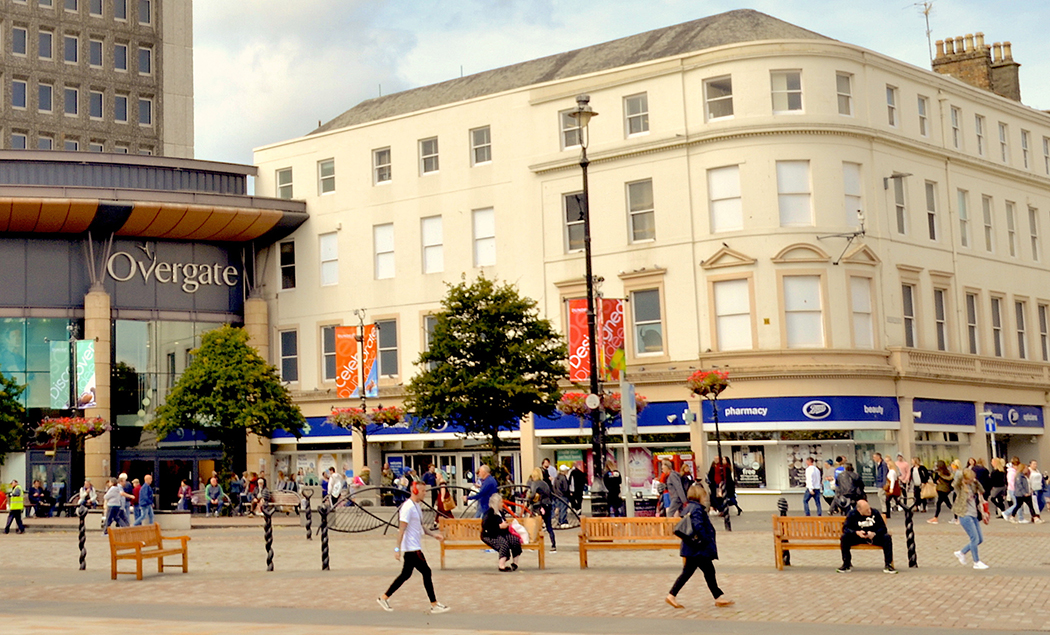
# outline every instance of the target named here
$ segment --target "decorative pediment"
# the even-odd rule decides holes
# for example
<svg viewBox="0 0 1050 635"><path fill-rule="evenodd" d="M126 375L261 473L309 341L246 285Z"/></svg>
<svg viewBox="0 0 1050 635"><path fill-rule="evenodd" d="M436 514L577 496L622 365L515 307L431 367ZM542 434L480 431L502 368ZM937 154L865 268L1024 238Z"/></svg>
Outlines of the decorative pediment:
<svg viewBox="0 0 1050 635"><path fill-rule="evenodd" d="M864 245L860 245L843 258L840 262L851 264L859 265L878 266L882 262L870 247Z"/></svg>
<svg viewBox="0 0 1050 635"><path fill-rule="evenodd" d="M830 256L820 248L814 245L803 243L796 243L785 248L772 258L773 262L778 264L787 263L810 263L827 262L830 260Z"/></svg>
<svg viewBox="0 0 1050 635"><path fill-rule="evenodd" d="M710 257L701 262L700 266L706 270L728 267L750 265L757 263L756 259L743 253L728 247L724 246Z"/></svg>

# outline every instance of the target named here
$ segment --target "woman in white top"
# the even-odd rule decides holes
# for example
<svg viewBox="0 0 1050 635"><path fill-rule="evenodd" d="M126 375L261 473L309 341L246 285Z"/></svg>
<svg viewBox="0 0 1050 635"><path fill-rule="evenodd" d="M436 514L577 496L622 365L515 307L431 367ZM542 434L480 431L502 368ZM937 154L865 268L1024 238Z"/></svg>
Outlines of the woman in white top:
<svg viewBox="0 0 1050 635"><path fill-rule="evenodd" d="M895 506L899 507L901 503L901 495L902 493L900 479L896 466L892 463L886 460L887 468L887 479L885 488L886 496L886 518L890 518L891 512Z"/></svg>

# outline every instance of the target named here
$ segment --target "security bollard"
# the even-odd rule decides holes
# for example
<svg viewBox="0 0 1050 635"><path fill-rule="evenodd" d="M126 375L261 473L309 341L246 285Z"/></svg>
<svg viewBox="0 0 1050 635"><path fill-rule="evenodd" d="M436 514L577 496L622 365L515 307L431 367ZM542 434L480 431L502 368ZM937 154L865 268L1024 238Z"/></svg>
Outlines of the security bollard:
<svg viewBox="0 0 1050 635"><path fill-rule="evenodd" d="M310 500L313 493L313 489L307 489L303 492L304 500L304 507L306 527L306 536L307 540L312 540L312 512L310 504Z"/></svg>
<svg viewBox="0 0 1050 635"><path fill-rule="evenodd" d="M79 561L79 570L86 570L86 532L85 523L88 512L86 506L82 505L77 508L77 513L79 520L79 548L80 552Z"/></svg>
<svg viewBox="0 0 1050 635"><path fill-rule="evenodd" d="M319 511L321 515L320 526L321 550L322 570L326 571L329 570L329 554L328 531L328 515L331 510L327 501L325 501L319 507Z"/></svg>
<svg viewBox="0 0 1050 635"><path fill-rule="evenodd" d="M267 571L271 573L274 569L273 564L273 557L274 555L272 545L273 541L272 522L272 515L275 509L265 501L262 506L262 510L264 517L264 532L267 556Z"/></svg>
<svg viewBox="0 0 1050 635"><path fill-rule="evenodd" d="M915 536L913 521L914 505L907 505L904 507L905 525L905 532L908 556L909 568L918 568L917 559Z"/></svg>
<svg viewBox="0 0 1050 635"><path fill-rule="evenodd" d="M785 497L781 497L778 501L777 505L780 516L787 516L788 512L788 503ZM784 550L782 556L783 564L786 566L790 566L790 550Z"/></svg>

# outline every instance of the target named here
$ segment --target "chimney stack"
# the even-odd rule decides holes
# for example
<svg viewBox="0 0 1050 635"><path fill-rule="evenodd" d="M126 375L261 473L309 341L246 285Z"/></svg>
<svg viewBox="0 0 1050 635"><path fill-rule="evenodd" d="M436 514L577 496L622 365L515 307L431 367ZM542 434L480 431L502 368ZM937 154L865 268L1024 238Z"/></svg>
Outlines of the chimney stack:
<svg viewBox="0 0 1050 635"><path fill-rule="evenodd" d="M983 32L936 41L936 56L932 63L932 69L936 72L952 76L971 85L1020 102L1019 71L1020 64L1013 60L1011 42L994 43L990 46L985 43Z"/></svg>

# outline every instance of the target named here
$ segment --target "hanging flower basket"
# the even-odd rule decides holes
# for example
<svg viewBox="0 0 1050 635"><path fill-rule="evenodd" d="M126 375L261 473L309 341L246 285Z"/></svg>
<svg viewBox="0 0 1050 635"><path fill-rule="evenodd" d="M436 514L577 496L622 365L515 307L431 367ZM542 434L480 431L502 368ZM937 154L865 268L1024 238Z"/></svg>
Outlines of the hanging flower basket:
<svg viewBox="0 0 1050 635"><path fill-rule="evenodd" d="M370 418L362 408L346 408L334 409L326 419L327 423L347 429L361 428L371 422Z"/></svg>
<svg viewBox="0 0 1050 635"><path fill-rule="evenodd" d="M378 424L386 426L392 426L401 423L406 413L405 409L395 406L373 408L370 418L372 422Z"/></svg>
<svg viewBox="0 0 1050 635"><path fill-rule="evenodd" d="M703 398L715 398L730 385L729 376L729 372L716 370L707 371L703 370L698 370L689 377L686 384L689 389L693 394Z"/></svg>
<svg viewBox="0 0 1050 635"><path fill-rule="evenodd" d="M587 416L592 410L584 403L588 394L580 392L570 392L563 394L557 407L560 412L570 415L581 417ZM620 415L622 408L621 401L622 397L620 392L607 392L602 395L602 408L609 417ZM648 403L647 398L639 394L635 394L636 410L639 413L647 407Z"/></svg>
<svg viewBox="0 0 1050 635"><path fill-rule="evenodd" d="M562 394L557 407L559 411L565 414L581 417L586 416L590 411L585 402L587 394L580 392L567 392Z"/></svg>
<svg viewBox="0 0 1050 635"><path fill-rule="evenodd" d="M83 417L64 417L52 418L48 417L42 420L35 432L49 436L53 441L68 440L79 438L93 438L111 430L111 424L100 417L89 418Z"/></svg>
<svg viewBox="0 0 1050 635"><path fill-rule="evenodd" d="M622 409L621 401L622 397L621 393L617 392L612 392L603 394L602 404L606 413L610 416L615 416L620 414ZM647 407L648 403L646 396L635 393L635 405L637 413L640 413Z"/></svg>

